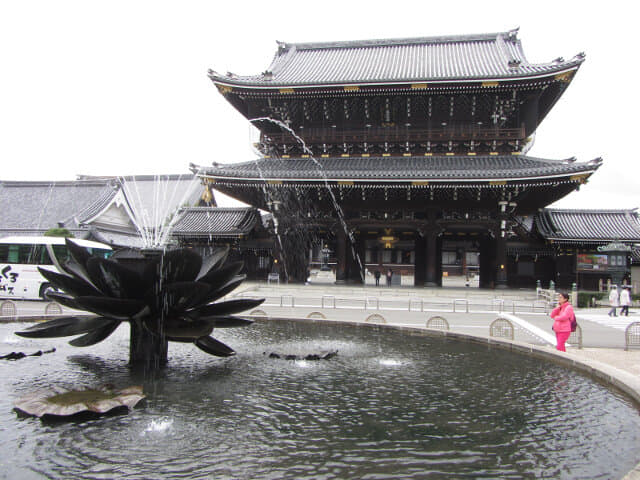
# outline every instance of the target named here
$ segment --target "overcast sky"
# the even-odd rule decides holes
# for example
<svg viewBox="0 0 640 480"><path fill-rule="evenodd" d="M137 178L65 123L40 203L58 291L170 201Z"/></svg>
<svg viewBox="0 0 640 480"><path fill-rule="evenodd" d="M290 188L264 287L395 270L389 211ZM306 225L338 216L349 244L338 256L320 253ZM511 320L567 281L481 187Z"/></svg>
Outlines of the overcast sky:
<svg viewBox="0 0 640 480"><path fill-rule="evenodd" d="M640 171L636 150L639 140L637 78L638 25L634 14L615 6L622 3L542 1L470 2L387 1L268 1L254 2L182 1L0 0L0 180L72 180L78 175L117 175L167 173L188 173L188 164L234 163L255 158L249 146L251 137L248 122L227 103L207 77L208 69L239 74L258 74L267 68L276 50L276 40L291 42L326 41L498 32L520 27L519 35L529 62L540 63L585 52L588 57L570 86L538 130L535 144L529 155L554 159L576 157L580 162L603 156L604 164L587 185L553 206L576 208L634 208L640 206L637 184Z"/></svg>

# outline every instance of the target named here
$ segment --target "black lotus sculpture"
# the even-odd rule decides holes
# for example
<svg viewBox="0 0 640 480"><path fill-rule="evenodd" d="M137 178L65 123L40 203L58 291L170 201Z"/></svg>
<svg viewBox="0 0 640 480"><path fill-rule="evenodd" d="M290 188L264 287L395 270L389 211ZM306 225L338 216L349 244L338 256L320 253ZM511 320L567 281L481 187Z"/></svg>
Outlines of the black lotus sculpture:
<svg viewBox="0 0 640 480"><path fill-rule="evenodd" d="M231 315L254 307L262 303L264 299L239 299L214 303L237 287L246 277L240 273L244 262L225 263L228 249L219 249L204 259L197 253L189 249L128 251L128 255L115 254L111 259L92 256L89 251L67 239L69 258L60 264L64 272L58 273L43 269L38 269L57 291L48 290L47 297L70 308L92 312L95 316L66 316L35 325L16 334L25 337L45 338L82 335L68 342L74 346L80 347L93 345L107 338L123 322L129 322L131 327L130 348L130 363L134 366L143 366L147 369L157 368L167 363L168 341L191 342L208 354L224 357L235 355L234 350L211 336L213 329L251 325L252 320Z"/></svg>

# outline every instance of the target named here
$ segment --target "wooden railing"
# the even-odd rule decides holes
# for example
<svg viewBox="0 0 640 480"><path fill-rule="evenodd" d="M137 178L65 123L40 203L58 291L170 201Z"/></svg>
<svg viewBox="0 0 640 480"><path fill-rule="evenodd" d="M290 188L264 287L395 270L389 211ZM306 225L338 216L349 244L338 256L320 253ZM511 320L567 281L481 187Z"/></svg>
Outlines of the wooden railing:
<svg viewBox="0 0 640 480"><path fill-rule="evenodd" d="M461 125L427 129L418 129L403 127L377 127L349 130L345 131L331 128L313 128L301 129L296 133L308 144L328 143L332 144L339 143L367 142L372 143L395 142L425 142L429 140L434 141L464 141L521 140L525 138L524 128L484 128L475 126ZM296 143L296 139L288 132L263 134L262 138L265 143L282 144Z"/></svg>

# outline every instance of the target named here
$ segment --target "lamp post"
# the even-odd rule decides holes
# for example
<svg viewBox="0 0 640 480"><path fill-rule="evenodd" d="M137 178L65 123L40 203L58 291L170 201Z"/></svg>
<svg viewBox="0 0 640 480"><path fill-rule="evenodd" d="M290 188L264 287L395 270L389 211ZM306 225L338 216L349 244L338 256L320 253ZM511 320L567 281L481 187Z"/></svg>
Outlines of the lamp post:
<svg viewBox="0 0 640 480"><path fill-rule="evenodd" d="M631 251L630 247L618 241L614 241L606 245L598 247L598 251L607 254L607 260L608 270L611 276L611 280L613 284L618 285L622 284L623 279L628 273L628 257Z"/></svg>

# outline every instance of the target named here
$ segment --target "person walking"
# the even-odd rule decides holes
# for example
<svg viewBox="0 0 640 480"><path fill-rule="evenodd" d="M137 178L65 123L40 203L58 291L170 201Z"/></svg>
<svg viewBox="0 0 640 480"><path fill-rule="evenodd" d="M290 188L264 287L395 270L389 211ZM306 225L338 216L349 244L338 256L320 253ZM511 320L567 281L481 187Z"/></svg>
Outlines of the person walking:
<svg viewBox="0 0 640 480"><path fill-rule="evenodd" d="M617 316L616 311L616 309L619 305L619 295L617 287L617 285L612 285L609 296L609 301L611 308L607 315L615 317Z"/></svg>
<svg viewBox="0 0 640 480"><path fill-rule="evenodd" d="M392 279L393 273L391 269L388 269L386 276L387 286L390 287L391 287L392 283Z"/></svg>
<svg viewBox="0 0 640 480"><path fill-rule="evenodd" d="M379 269L377 269L374 274L375 280L376 287L377 285L378 287L380 283L381 273Z"/></svg>
<svg viewBox="0 0 640 480"><path fill-rule="evenodd" d="M569 301L569 295L565 292L558 292L558 306L551 311L550 317L554 319L553 327L552 327L556 335L557 343L556 350L566 352L565 344L572 331L572 322L575 321L575 314L572 306Z"/></svg>
<svg viewBox="0 0 640 480"><path fill-rule="evenodd" d="M620 312L620 316L629 316L629 306L631 306L631 298L630 294L629 287L625 285L622 289L620 296L620 304L621 308Z"/></svg>

